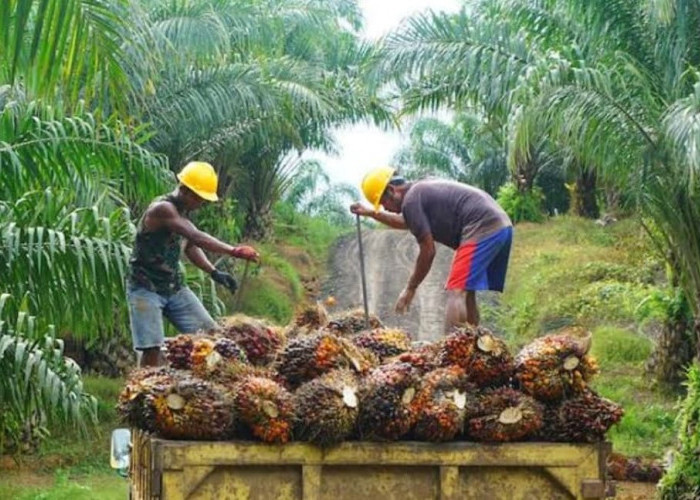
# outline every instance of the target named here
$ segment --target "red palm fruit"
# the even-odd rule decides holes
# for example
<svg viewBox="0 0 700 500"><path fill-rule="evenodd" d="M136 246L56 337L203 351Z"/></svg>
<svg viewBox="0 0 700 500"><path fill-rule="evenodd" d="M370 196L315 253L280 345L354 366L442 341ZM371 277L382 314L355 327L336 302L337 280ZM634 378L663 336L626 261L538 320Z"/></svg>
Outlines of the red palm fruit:
<svg viewBox="0 0 700 500"><path fill-rule="evenodd" d="M309 441L321 446L327 446L339 443L351 435L355 427L359 404L357 393L359 383L356 376L352 371L345 369L332 371L320 377L303 384L294 394L296 423L295 424L295 439Z"/></svg>
<svg viewBox="0 0 700 500"><path fill-rule="evenodd" d="M348 340L326 332L321 332L316 334L297 338L290 340L279 358L277 366L279 374L286 380L289 387L295 388L307 381L335 369L345 368L350 369L358 373L364 373L377 364L376 358L368 351L357 347Z"/></svg>
<svg viewBox="0 0 700 500"><path fill-rule="evenodd" d="M382 365L372 370L363 381L359 392L360 402L360 411L358 417L358 432L361 439L373 441L390 441L399 439L409 433L415 424L418 415L417 408L412 403L420 384L420 373L408 363L395 363L388 365Z"/></svg>
<svg viewBox="0 0 700 500"><path fill-rule="evenodd" d="M257 366L262 366L270 364L275 360L285 341L284 335L280 330L265 323L259 320L241 315L237 315L226 319L223 325L223 329L220 334L232 340L244 350L247 358L250 363Z"/></svg>
<svg viewBox="0 0 700 500"><path fill-rule="evenodd" d="M582 393L586 389L588 381L598 372L596 361L586 354L590 346L590 339L572 334L572 329L568 333L549 335L535 340L523 348L515 359L515 378L522 390L528 394L542 401L553 402Z"/></svg>
<svg viewBox="0 0 700 500"><path fill-rule="evenodd" d="M587 390L571 399L565 400L559 403L548 406L545 413L544 424L538 435L539 439L547 441L580 442L594 442L603 441L608 430L622 418L624 411L619 405L607 399L601 397L591 390Z"/></svg>
<svg viewBox="0 0 700 500"><path fill-rule="evenodd" d="M361 308L348 311L344 311L334 315L325 328L339 335L348 336L362 331L368 329L365 319L364 311ZM383 328L382 323L376 315L369 314L369 329Z"/></svg>
<svg viewBox="0 0 700 500"><path fill-rule="evenodd" d="M399 355L410 350L411 346L411 340L407 333L399 329L390 329L381 328L363 332L352 337L351 341L357 346L368 349L376 355L382 361L388 358Z"/></svg>
<svg viewBox="0 0 700 500"><path fill-rule="evenodd" d="M278 383L267 378L250 376L242 379L235 387L234 403L238 422L251 432L254 436L267 443L287 443L290 439L294 419L292 395Z"/></svg>
<svg viewBox="0 0 700 500"><path fill-rule="evenodd" d="M415 439L436 442L448 441L463 433L465 418L471 417L477 408L478 402L474 386L468 382L466 374L462 368L457 366L435 369L422 378L420 389L411 404L417 409L418 417L413 432Z"/></svg>
<svg viewBox="0 0 700 500"><path fill-rule="evenodd" d="M468 423L468 435L478 441L497 442L514 441L523 439L537 432L542 427L543 409L541 404L529 396L519 391L508 388L501 388L487 390L480 398L475 417L471 418Z"/></svg>

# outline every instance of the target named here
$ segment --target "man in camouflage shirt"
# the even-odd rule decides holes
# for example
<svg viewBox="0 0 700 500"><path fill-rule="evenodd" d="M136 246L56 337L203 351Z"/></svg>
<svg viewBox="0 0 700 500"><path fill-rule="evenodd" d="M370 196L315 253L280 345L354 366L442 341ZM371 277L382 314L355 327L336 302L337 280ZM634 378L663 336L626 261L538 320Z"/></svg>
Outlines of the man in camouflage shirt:
<svg viewBox="0 0 700 500"><path fill-rule="evenodd" d="M199 300L189 288L185 286L179 263L184 239L184 252L192 263L209 274L213 280L223 285L233 292L236 288L236 280L229 274L217 270L204 254L203 250L254 261L259 260L259 254L250 246L231 246L197 229L188 218L189 213L199 208L207 201L217 201L218 178L212 166L202 162L190 162L177 176L180 183L172 193L154 200L146 210L140 220L130 264L127 292L131 329L134 348L142 353L140 366L157 366L163 363L161 348L164 340L163 315L183 334L214 328L216 324Z"/></svg>

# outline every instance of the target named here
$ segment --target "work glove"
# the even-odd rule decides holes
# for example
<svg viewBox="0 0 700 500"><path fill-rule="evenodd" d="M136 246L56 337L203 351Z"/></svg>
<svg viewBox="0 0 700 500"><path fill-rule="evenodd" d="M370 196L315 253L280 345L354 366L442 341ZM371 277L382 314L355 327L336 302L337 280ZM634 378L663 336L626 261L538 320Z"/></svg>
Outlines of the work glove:
<svg viewBox="0 0 700 500"><path fill-rule="evenodd" d="M231 293L235 293L238 287L237 283L235 279L231 274L214 269L210 275L212 280L222 285L228 289Z"/></svg>

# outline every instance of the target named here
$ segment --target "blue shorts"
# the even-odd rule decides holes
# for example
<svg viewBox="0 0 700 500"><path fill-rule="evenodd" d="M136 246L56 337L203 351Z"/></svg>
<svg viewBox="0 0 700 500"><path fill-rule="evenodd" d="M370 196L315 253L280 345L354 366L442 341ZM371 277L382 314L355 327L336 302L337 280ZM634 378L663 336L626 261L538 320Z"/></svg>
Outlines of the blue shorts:
<svg viewBox="0 0 700 500"><path fill-rule="evenodd" d="M446 286L447 290L466 290L470 291L487 290L503 291L508 264L512 240L512 227L509 226L496 231L479 240L472 240L465 242L456 250L451 270Z"/></svg>
<svg viewBox="0 0 700 500"><path fill-rule="evenodd" d="M215 328L216 324L195 294L189 288L184 287L171 296L164 296L148 290L142 287L128 287L127 292L129 315L134 349L141 350L160 347L164 341L163 315L176 327L180 333L190 333Z"/></svg>

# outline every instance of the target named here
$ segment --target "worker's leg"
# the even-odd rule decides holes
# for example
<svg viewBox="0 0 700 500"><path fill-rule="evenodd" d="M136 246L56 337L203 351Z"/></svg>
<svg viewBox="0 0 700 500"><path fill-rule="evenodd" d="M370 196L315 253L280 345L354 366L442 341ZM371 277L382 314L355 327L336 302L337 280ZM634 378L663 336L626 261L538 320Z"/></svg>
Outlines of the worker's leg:
<svg viewBox="0 0 700 500"><path fill-rule="evenodd" d="M195 294L188 287L183 287L175 294L169 298L164 310L164 314L181 333L194 333L201 330L205 331L217 328L217 325Z"/></svg>
<svg viewBox="0 0 700 500"><path fill-rule="evenodd" d="M164 338L162 317L165 300L159 295L142 288L130 288L127 292L129 316L134 349L141 352L142 356L139 362L139 367L152 366L157 366L163 363L161 348Z"/></svg>
<svg viewBox="0 0 700 500"><path fill-rule="evenodd" d="M465 296L466 322L474 326L479 326L480 317L478 308L476 300L476 291L472 290L467 290Z"/></svg>
<svg viewBox="0 0 700 500"><path fill-rule="evenodd" d="M447 335L456 326L463 324L467 321L467 312L465 300L465 292L462 290L448 290L445 317L444 331Z"/></svg>

